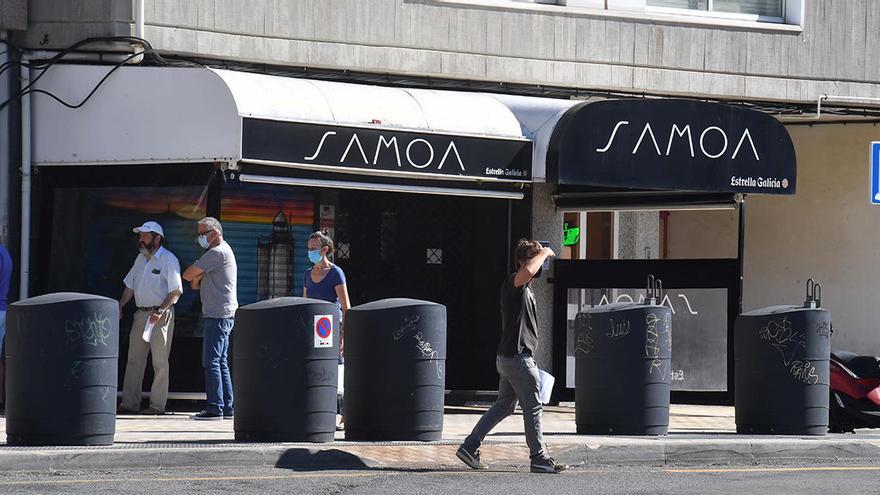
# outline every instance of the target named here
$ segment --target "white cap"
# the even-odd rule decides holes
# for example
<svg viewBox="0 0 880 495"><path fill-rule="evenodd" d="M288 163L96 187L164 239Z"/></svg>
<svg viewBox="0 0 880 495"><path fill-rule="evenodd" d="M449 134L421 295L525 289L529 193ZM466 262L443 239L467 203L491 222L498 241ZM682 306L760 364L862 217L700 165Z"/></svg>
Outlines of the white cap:
<svg viewBox="0 0 880 495"><path fill-rule="evenodd" d="M142 226L134 228L133 232L137 233L141 233L152 232L164 237L163 229L157 222L153 221L146 221Z"/></svg>

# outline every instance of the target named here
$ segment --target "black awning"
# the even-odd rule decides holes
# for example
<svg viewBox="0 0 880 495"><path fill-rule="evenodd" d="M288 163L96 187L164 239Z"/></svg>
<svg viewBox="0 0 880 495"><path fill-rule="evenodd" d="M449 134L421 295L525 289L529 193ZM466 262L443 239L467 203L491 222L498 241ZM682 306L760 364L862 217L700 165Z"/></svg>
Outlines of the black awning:
<svg viewBox="0 0 880 495"><path fill-rule="evenodd" d="M723 104L676 99L636 100L610 100L583 103L570 108L556 125L551 138L547 158L547 181L563 186L591 186L662 191L679 191L727 193L794 194L796 190L796 159L793 144L785 127L771 116L761 112Z"/></svg>

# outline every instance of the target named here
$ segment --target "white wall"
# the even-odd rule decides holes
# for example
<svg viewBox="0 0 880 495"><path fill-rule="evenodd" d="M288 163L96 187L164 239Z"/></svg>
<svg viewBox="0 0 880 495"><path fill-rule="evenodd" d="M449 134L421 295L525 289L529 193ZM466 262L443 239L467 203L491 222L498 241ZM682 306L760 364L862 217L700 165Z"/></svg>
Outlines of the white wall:
<svg viewBox="0 0 880 495"><path fill-rule="evenodd" d="M880 207L869 206L868 163L868 142L880 139L880 128L872 125L789 126L795 146L798 160L797 194L793 196L748 196L747 203L745 257L744 311L773 304L799 304L804 300L806 279L812 277L822 284L824 307L830 310L835 331L832 342L833 348L880 355L880 323L874 320L874 309L880 302ZM670 216L669 239L670 257L736 257L736 212L673 212Z"/></svg>
<svg viewBox="0 0 880 495"><path fill-rule="evenodd" d="M880 139L880 128L872 125L789 127L798 156L798 193L792 198L752 197L747 214L747 229L744 310L758 307L770 302L798 302L803 300L805 279L812 276L823 285L823 306L830 310L835 332L832 341L833 348L880 354L880 323L874 320L874 309L880 301L880 209L869 206L868 164L868 142Z"/></svg>

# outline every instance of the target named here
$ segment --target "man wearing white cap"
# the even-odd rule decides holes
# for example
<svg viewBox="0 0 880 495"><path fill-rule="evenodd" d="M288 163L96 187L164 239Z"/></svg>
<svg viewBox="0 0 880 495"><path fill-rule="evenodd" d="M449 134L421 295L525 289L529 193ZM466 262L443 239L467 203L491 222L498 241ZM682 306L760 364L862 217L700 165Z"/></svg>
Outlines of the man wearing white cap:
<svg viewBox="0 0 880 495"><path fill-rule="evenodd" d="M168 361L173 337L174 317L173 307L182 293L182 285L179 261L172 253L163 247L164 234L160 225L152 220L132 230L139 235L138 244L140 253L136 258L132 267L124 279L125 288L119 303L121 319L124 306L134 297L137 309L134 315L130 334L128 356L123 386L123 397L119 413L139 413L142 394L142 385L147 356L151 351L154 374L150 398L150 407L141 413L146 414L164 414L168 395L169 369ZM154 326L148 336L145 330L148 322Z"/></svg>

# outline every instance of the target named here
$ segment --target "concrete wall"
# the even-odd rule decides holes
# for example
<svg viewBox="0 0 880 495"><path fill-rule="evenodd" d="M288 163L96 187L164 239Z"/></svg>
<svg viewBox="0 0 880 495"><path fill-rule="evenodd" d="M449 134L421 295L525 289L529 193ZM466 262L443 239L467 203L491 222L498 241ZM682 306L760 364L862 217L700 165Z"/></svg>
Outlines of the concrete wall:
<svg viewBox="0 0 880 495"><path fill-rule="evenodd" d="M873 308L880 303L880 208L869 206L868 163L868 142L880 139L880 128L872 125L789 126L798 157L798 192L792 197L751 195L747 201L745 260L744 311L772 304L800 304L804 299L806 278L813 277L823 285L823 306L831 311L835 331L832 342L832 347L880 355L880 323L874 320ZM672 257L736 256L736 212L673 212L670 216L670 253Z"/></svg>
<svg viewBox="0 0 880 495"><path fill-rule="evenodd" d="M873 63L880 51L880 37L873 36L880 24L880 12L874 0L808 0L804 32L767 23L761 28L677 21L669 16L498 1L493 6L432 0L146 0L146 38L159 49L180 54L283 65L317 67L588 88L813 101L822 93L880 97L880 64ZM61 48L87 36L131 34L134 0L30 0L30 30L16 41L30 48Z"/></svg>
<svg viewBox="0 0 880 495"><path fill-rule="evenodd" d="M13 30L26 30L28 22L27 11L27 2L24 0L0 0L0 31Z"/></svg>
<svg viewBox="0 0 880 495"><path fill-rule="evenodd" d="M617 218L617 259L657 259L659 255L659 216L657 211L649 211L647 212L619 212Z"/></svg>
<svg viewBox="0 0 880 495"><path fill-rule="evenodd" d="M550 187L546 184L533 184L532 203L532 238L539 240L550 240L551 248L558 256L562 251L562 239L563 217L562 212L557 211L552 201L550 193ZM554 374L552 357L553 341L553 286L546 281L554 276L551 270L532 282L532 288L535 295L539 328L539 340L537 354L535 358L540 368Z"/></svg>
<svg viewBox="0 0 880 495"><path fill-rule="evenodd" d="M15 33L13 40L20 46L33 49L58 49L67 47L80 40L91 37L112 36L129 36L133 34L133 0L27 0L28 24L27 31Z"/></svg>

